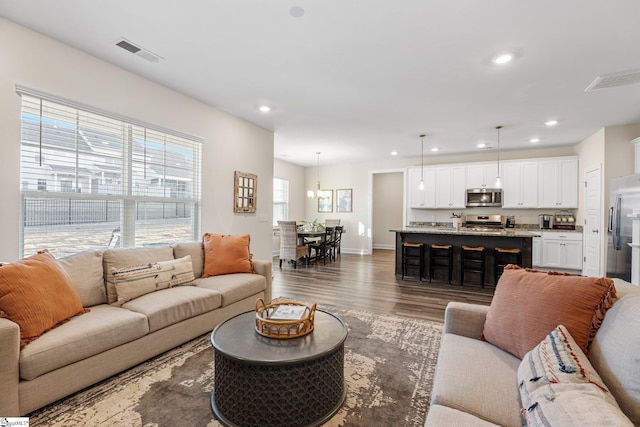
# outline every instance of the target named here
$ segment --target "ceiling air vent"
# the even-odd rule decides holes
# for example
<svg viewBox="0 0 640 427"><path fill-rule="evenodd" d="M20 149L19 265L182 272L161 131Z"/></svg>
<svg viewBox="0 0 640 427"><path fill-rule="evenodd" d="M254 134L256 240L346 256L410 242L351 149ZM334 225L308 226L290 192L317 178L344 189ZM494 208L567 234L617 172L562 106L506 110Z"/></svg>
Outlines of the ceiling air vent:
<svg viewBox="0 0 640 427"><path fill-rule="evenodd" d="M602 75L597 77L584 91L590 91L620 86L640 83L640 69L632 70Z"/></svg>
<svg viewBox="0 0 640 427"><path fill-rule="evenodd" d="M120 42L116 43L116 45L150 62L158 63L161 59L165 59L155 54L146 49L134 44L126 39L122 38Z"/></svg>

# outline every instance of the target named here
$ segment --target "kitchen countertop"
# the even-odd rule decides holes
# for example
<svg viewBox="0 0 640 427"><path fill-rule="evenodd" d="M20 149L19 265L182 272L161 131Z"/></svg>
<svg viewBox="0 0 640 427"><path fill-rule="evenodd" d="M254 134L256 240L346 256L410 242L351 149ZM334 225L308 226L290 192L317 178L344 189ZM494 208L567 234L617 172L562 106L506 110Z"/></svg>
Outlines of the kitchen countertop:
<svg viewBox="0 0 640 427"><path fill-rule="evenodd" d="M433 234L446 234L463 235L490 236L513 237L536 237L540 236L540 230L532 231L523 230L516 228L512 229L492 230L469 230L463 227L458 230L456 230L451 227L427 227L421 226L419 227L407 227L400 229L392 229L391 232L402 233Z"/></svg>

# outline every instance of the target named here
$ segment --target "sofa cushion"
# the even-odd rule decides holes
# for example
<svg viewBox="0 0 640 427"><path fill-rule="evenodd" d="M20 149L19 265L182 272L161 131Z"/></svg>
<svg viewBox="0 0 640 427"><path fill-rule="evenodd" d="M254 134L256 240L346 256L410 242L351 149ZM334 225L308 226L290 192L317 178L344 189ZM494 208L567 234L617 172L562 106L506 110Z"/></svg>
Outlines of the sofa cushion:
<svg viewBox="0 0 640 427"><path fill-rule="evenodd" d="M143 314L148 318L149 332L153 332L168 326L213 310L221 306L221 294L215 291L194 286L181 286L143 295L125 303L122 307L135 312Z"/></svg>
<svg viewBox="0 0 640 427"><path fill-rule="evenodd" d="M45 251L0 267L0 317L5 317L19 325L20 331L20 349L39 337L45 332L67 321L74 316L85 313L81 300L73 287L69 276L52 255Z"/></svg>
<svg viewBox="0 0 640 427"><path fill-rule="evenodd" d="M174 258L181 258L187 255L191 256L192 265L195 278L200 278L203 273L204 255L204 251L202 242L181 242L173 245Z"/></svg>
<svg viewBox="0 0 640 427"><path fill-rule="evenodd" d="M236 302L259 293L266 289L266 279L263 275L254 274L238 273L197 279L198 286L203 288L215 290L222 295L222 306L225 307Z"/></svg>
<svg viewBox="0 0 640 427"><path fill-rule="evenodd" d="M618 404L635 425L640 426L640 375L636 374L640 371L640 340L637 335L640 330L640 287L618 279L614 279L619 298L607 313L601 327L590 348L590 361L617 400Z"/></svg>
<svg viewBox="0 0 640 427"><path fill-rule="evenodd" d="M72 284L79 296L84 307L89 307L95 305L107 303L103 269L102 251L94 250L71 255L59 259L57 260L69 275Z"/></svg>
<svg viewBox="0 0 640 427"><path fill-rule="evenodd" d="M121 269L111 271L114 277L117 296L118 298L114 305L120 306L130 300L149 293L178 286L191 285L195 285L193 270L190 254L182 258L134 267Z"/></svg>
<svg viewBox="0 0 640 427"><path fill-rule="evenodd" d="M563 325L560 325L544 338L541 343L525 355L518 369L518 386L523 407L522 413L528 425L589 426L629 426L633 425L620 409L611 393L570 334Z"/></svg>
<svg viewBox="0 0 640 427"><path fill-rule="evenodd" d="M92 307L90 312L82 316L75 318L55 329L48 332L22 350L20 354L20 377L24 380L31 380L46 373L89 357L144 336L148 331L148 323L146 317L138 313L104 304Z"/></svg>
<svg viewBox="0 0 640 427"><path fill-rule="evenodd" d="M521 426L520 401L516 384L519 359L485 341L452 334L444 334L441 341L432 394L431 404L446 406L472 415L488 422L504 426Z"/></svg>
<svg viewBox="0 0 640 427"><path fill-rule="evenodd" d="M111 304L117 301L117 294L115 286L115 281L112 272L113 268L117 270L122 268L133 267L145 264L174 259L173 254L173 249L169 246L161 246L159 247L149 247L121 249L107 249L103 254L103 268L107 294L107 302Z"/></svg>
<svg viewBox="0 0 640 427"><path fill-rule="evenodd" d="M484 326L483 335L486 340L520 358L533 348L551 331L560 324L565 325L582 350L587 353L588 346L594 337L608 308L612 305L616 287L610 279L545 273L513 266L506 267L497 285Z"/></svg>
<svg viewBox="0 0 640 427"><path fill-rule="evenodd" d="M431 427L455 426L466 427L498 427L498 425L481 419L470 414L459 410L440 405L430 405L424 427Z"/></svg>
<svg viewBox="0 0 640 427"><path fill-rule="evenodd" d="M253 273L251 262L250 245L250 236L247 234L238 236L224 235L219 235L207 233L203 236L204 256L204 268L202 277L209 277L219 275L238 273Z"/></svg>

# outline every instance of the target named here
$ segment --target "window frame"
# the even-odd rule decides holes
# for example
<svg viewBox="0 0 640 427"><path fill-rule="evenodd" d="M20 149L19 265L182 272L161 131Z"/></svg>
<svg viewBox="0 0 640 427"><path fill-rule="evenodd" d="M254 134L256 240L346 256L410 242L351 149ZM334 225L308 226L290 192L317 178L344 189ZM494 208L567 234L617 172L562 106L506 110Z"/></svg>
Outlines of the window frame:
<svg viewBox="0 0 640 427"><path fill-rule="evenodd" d="M273 177L273 227L278 227L277 221L280 220L287 221L289 216L289 180L284 178ZM276 213L276 206L281 206L285 207L280 211L284 213L283 217L279 217ZM279 201L278 202L279 198L276 191L283 191L285 200L283 201ZM278 188L281 186L276 181L280 181L285 184L283 189Z"/></svg>
<svg viewBox="0 0 640 427"><path fill-rule="evenodd" d="M21 219L20 255L25 257L25 230L27 219L26 205L29 199L62 200L72 203L111 202L116 201L120 203L121 247L135 247L138 239L144 231L136 224L136 210L145 203L167 206L181 212L188 225L186 229L194 241L200 239L202 167L202 138L172 130L25 87L16 85L16 91L21 98L21 153L20 166ZM50 136L48 144L57 142L58 146L43 144L43 118L55 117L43 114L43 102L52 107L99 119L95 124L88 118L82 124L59 121L55 124L67 125L67 133L76 135L76 141L85 129L98 132L103 123L122 125L123 131L118 140L122 146L120 151L108 154L97 149L89 150L77 143L69 148L64 146L64 136ZM54 165L56 156L61 156L58 166L74 163L69 158L76 157L75 169L63 176L56 182L50 183L43 171L35 170L40 159ZM102 166L115 166L113 176L107 176L103 171L102 187L94 191L93 185L98 186L97 174L85 176L86 172L78 165L78 158L84 156ZM150 187L145 175L153 166L160 171L161 189L153 191L143 189ZM160 160L151 161L151 156L147 159L147 132L157 139L161 138L164 145L160 146L156 143L155 154L161 154ZM39 122L39 145L33 141L33 115L25 111L33 112L33 102L40 102L40 111L36 118ZM144 145L144 158L143 163L146 186L135 186L136 180L140 180L141 134ZM45 156L43 150L53 152L54 156ZM49 250L57 256L56 249L49 246ZM167 222L164 214L158 223ZM108 241L97 248L106 249ZM179 163L180 159L187 159L186 164ZM36 149L36 156L28 157ZM88 222L79 222L80 228ZM148 194L138 193L141 188ZM32 247L26 255L31 255ZM81 179L84 187L79 186ZM177 208L182 204L182 210Z"/></svg>

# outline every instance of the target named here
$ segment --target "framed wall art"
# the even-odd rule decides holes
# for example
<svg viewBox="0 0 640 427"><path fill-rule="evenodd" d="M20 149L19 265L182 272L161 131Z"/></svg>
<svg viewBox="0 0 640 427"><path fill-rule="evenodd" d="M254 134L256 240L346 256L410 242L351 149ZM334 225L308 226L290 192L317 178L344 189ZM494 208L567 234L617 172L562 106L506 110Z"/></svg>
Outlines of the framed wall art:
<svg viewBox="0 0 640 427"><path fill-rule="evenodd" d="M336 212L340 213L341 212L352 212L352 189L336 189Z"/></svg>
<svg viewBox="0 0 640 427"><path fill-rule="evenodd" d="M333 212L333 190L322 190L325 196L318 199L318 212L329 213Z"/></svg>
<svg viewBox="0 0 640 427"><path fill-rule="evenodd" d="M243 172L235 171L234 176L234 212L239 213L255 213L257 205L257 175Z"/></svg>

